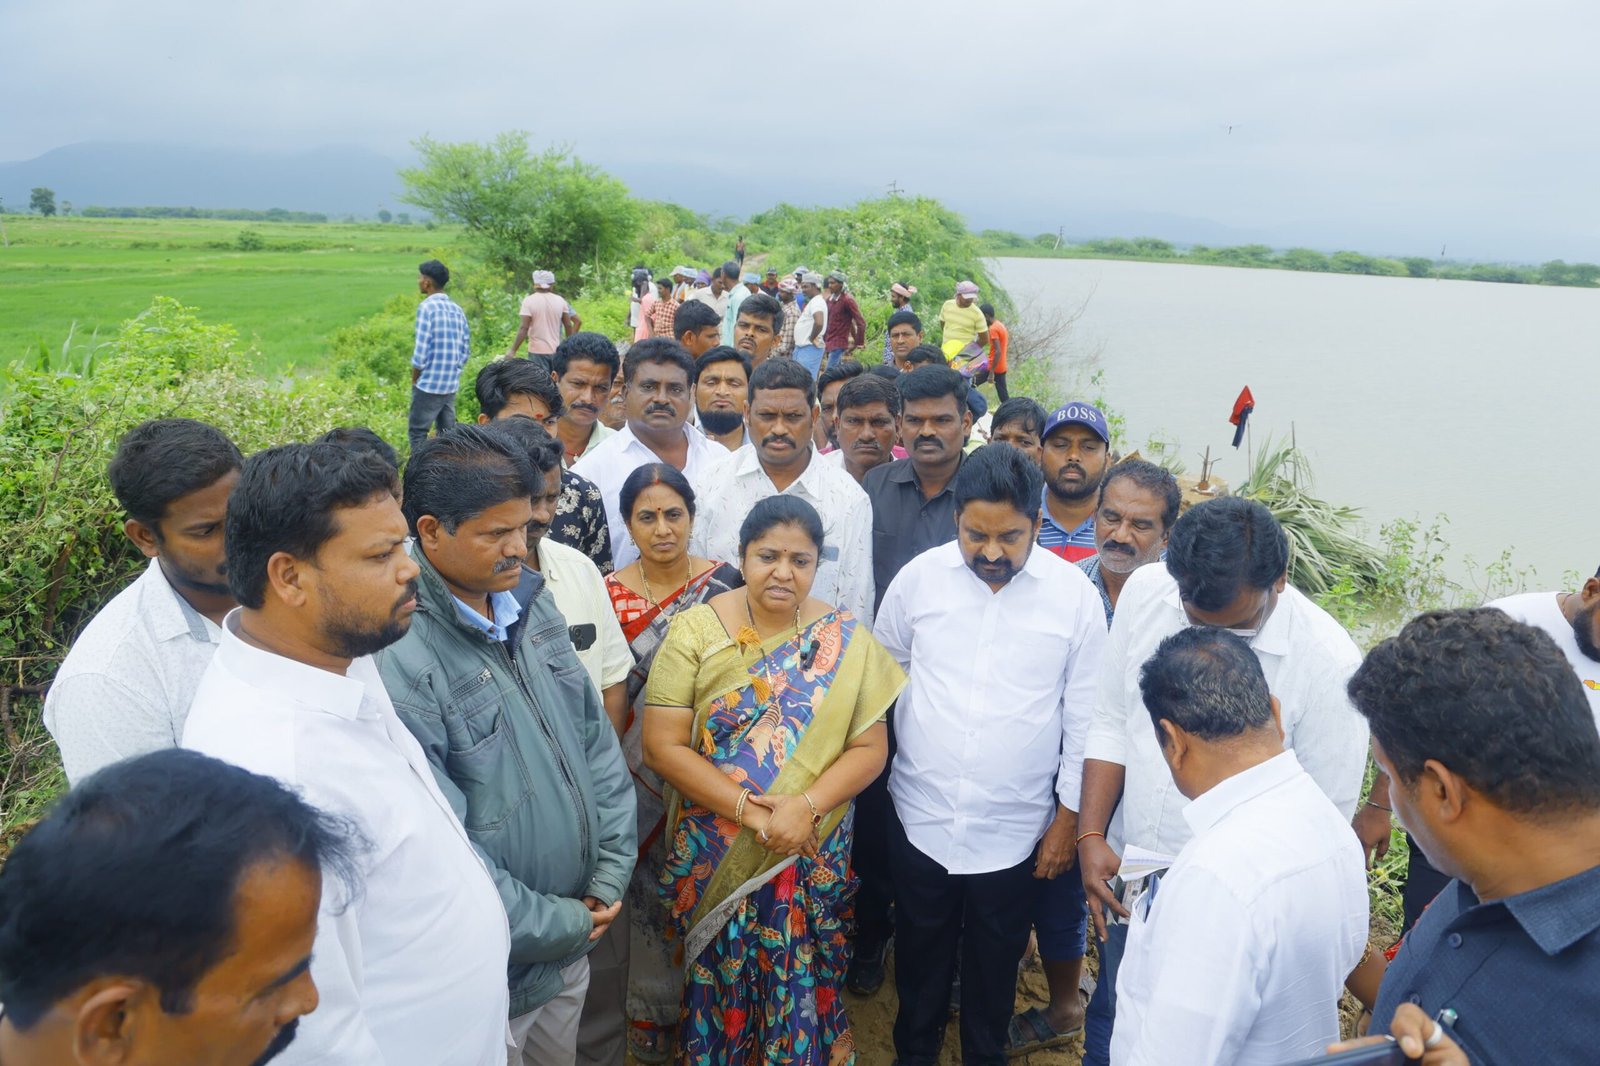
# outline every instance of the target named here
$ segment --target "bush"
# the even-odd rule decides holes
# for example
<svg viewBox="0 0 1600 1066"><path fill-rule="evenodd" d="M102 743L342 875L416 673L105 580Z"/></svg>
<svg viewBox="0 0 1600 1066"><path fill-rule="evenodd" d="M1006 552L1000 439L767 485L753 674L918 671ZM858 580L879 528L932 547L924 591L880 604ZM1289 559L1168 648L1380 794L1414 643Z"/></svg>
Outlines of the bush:
<svg viewBox="0 0 1600 1066"><path fill-rule="evenodd" d="M240 230L234 241L234 247L241 251L258 251L265 248L265 241L259 233L250 229Z"/></svg>

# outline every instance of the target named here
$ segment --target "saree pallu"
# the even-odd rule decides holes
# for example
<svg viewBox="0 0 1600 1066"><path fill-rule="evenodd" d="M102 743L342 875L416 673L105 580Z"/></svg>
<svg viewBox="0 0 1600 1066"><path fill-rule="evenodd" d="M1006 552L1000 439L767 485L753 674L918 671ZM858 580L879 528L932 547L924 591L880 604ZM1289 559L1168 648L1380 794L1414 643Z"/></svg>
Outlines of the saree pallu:
<svg viewBox="0 0 1600 1066"><path fill-rule="evenodd" d="M608 574L605 587L636 662L626 682L630 714L621 745L634 782L638 816L639 859L628 886L630 955L627 1013L631 1021L661 1028L676 1026L681 1005L682 971L674 961L674 944L668 944L655 881L666 860L664 832L666 810L661 779L643 763L642 744L643 690L656 653L674 616L744 582L737 568L724 564L715 564L657 603L652 603Z"/></svg>
<svg viewBox="0 0 1600 1066"><path fill-rule="evenodd" d="M776 1063L826 1066L837 1048L843 1063L855 1061L840 993L848 960L847 936L855 883L849 866L854 804L828 811L817 831L822 842L817 859L777 856L763 848L754 833L668 792L668 853L658 881L670 933L684 942L685 978L678 1042L679 1061L689 1063ZM809 788L855 738L880 720L906 681L891 657L848 612L837 611L767 641L748 654L735 645L712 608L703 605L678 616L657 656L646 693L647 704L693 708L692 745L722 772L757 795L797 795Z"/></svg>

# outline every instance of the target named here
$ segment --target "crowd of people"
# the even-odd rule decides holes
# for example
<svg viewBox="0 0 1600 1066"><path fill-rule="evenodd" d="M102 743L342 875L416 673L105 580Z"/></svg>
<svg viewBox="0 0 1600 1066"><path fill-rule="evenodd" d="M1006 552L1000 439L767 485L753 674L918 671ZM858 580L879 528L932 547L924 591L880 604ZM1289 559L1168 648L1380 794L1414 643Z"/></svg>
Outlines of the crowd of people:
<svg viewBox="0 0 1600 1066"><path fill-rule="evenodd" d="M1082 1037L1087 1064L1286 1064L1321 1056L1340 1038L1339 999L1347 989L1370 1011L1370 1036L1430 1065L1591 1061L1600 944L1600 581L1420 616L1368 654L1289 579L1290 540L1263 504L1226 496L1189 506L1163 467L1118 455L1103 411L1078 400L1051 410L1005 389L1008 334L971 281L956 286L927 341L910 284L894 284L881 364L865 359L866 323L843 274L743 272L741 257L712 271L635 272L633 330L624 349L582 325L541 269L511 349L476 375L477 422L454 418L470 333L439 261L421 264L408 456L363 426L242 456L222 427L174 417L130 428L107 469L126 535L150 563L80 631L44 702L72 789L17 845L0 874L0 1066L72 1063L605 1064L936 1063L955 1012L963 1063L985 1066ZM1366 869L1387 847L1398 818L1412 853L1404 939L1377 945L1370 934ZM893 970L893 1049L859 1045L846 996L877 996ZM1048 1003L1016 1014L1016 975L1033 942L1049 985ZM1002 400L991 413L972 381L980 361Z"/></svg>

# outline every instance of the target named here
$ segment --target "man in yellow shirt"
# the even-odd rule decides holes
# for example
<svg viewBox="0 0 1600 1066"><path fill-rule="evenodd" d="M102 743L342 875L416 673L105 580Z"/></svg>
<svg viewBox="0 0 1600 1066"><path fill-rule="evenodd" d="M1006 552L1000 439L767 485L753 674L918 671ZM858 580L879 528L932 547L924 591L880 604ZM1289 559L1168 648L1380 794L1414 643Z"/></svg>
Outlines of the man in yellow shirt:
<svg viewBox="0 0 1600 1066"><path fill-rule="evenodd" d="M953 361L967 346L975 344L982 350L989 343L988 323L977 304L979 288L975 282L966 279L956 286L954 298L943 303L938 317L942 330L941 349L947 360Z"/></svg>

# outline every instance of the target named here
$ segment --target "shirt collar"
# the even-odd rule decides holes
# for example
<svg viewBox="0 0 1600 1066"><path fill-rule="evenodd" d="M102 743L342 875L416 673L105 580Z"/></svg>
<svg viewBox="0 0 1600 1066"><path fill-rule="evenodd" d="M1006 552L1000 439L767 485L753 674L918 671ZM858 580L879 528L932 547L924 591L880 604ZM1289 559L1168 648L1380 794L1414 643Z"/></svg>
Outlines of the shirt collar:
<svg viewBox="0 0 1600 1066"><path fill-rule="evenodd" d="M921 493L920 481L914 469L914 460L909 458L891 461L889 472L885 475L887 480L914 486ZM933 499L952 491L956 478L953 474L941 492L937 495ZM957 475L961 465L965 461L966 453L963 452L958 461Z"/></svg>
<svg viewBox="0 0 1600 1066"><path fill-rule="evenodd" d="M151 558L141 579L150 583L152 594L143 600L147 607L150 630L157 640L164 641L186 635L199 642L215 644L220 641L221 633L219 627L197 611L170 583L156 558Z"/></svg>
<svg viewBox="0 0 1600 1066"><path fill-rule="evenodd" d="M490 594L488 598L494 617L493 621L485 617L452 593L451 597L459 619L465 624L497 641L503 642L506 638L510 627L515 624L521 613L521 605L511 591L498 591Z"/></svg>
<svg viewBox="0 0 1600 1066"><path fill-rule="evenodd" d="M660 462L665 461L632 431L631 424L625 424L622 429L615 431L615 436L621 439L621 446L623 450L636 447L651 457L649 461ZM691 429L687 420L681 428L685 436L691 453L700 451L710 442L698 428Z"/></svg>
<svg viewBox="0 0 1600 1066"><path fill-rule="evenodd" d="M1600 928L1600 865L1573 876L1499 901L1529 936L1547 955L1554 956ZM1470 892L1463 882L1461 889Z"/></svg>
<svg viewBox="0 0 1600 1066"><path fill-rule="evenodd" d="M792 484L802 487L808 496L820 500L820 495L816 481L821 476L819 472L822 465L819 454L815 448L814 442L806 442L811 454L805 468ZM759 472L771 482L761 465L758 451L753 443L747 443L735 453L735 474L745 476Z"/></svg>
<svg viewBox="0 0 1600 1066"><path fill-rule="evenodd" d="M1196 837L1213 827L1234 809L1274 788L1286 783L1303 771L1290 750L1223 780L1183 808L1183 816Z"/></svg>
<svg viewBox="0 0 1600 1066"><path fill-rule="evenodd" d="M237 634L243 608L235 608L224 618L216 659L229 674L248 686L284 696L299 705L347 719L357 718L366 694L366 682L349 674L341 675L264 650L246 642ZM361 660L352 662L352 671Z"/></svg>

